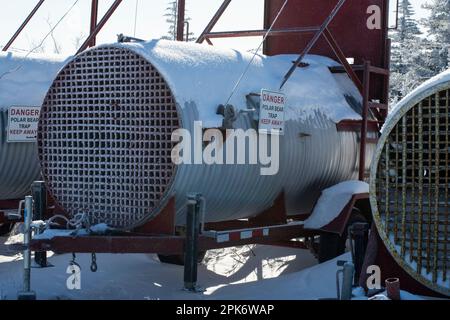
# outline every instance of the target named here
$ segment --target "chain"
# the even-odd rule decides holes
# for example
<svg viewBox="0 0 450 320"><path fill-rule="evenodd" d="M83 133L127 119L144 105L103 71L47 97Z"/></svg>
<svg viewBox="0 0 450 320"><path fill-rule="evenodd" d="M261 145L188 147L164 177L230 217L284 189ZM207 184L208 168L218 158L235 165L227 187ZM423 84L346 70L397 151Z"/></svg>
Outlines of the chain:
<svg viewBox="0 0 450 320"><path fill-rule="evenodd" d="M76 262L76 254L74 253L72 253L72 259L69 263L69 265L74 266L74 265L80 268L81 270L81 266Z"/></svg>
<svg viewBox="0 0 450 320"><path fill-rule="evenodd" d="M97 263L96 260L96 254L94 253L92 253L92 260L90 268L93 273L95 273L98 269Z"/></svg>

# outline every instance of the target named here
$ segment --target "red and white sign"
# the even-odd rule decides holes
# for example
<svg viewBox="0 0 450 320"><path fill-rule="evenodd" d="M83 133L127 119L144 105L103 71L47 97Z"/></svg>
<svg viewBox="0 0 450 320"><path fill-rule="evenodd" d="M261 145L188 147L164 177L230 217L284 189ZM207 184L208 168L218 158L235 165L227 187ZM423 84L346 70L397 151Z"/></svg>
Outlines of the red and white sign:
<svg viewBox="0 0 450 320"><path fill-rule="evenodd" d="M262 89L261 93L260 104L259 127L259 133L273 133L283 135L285 126L285 107L286 99L284 94L277 92Z"/></svg>
<svg viewBox="0 0 450 320"><path fill-rule="evenodd" d="M7 138L7 142L11 143L24 142L36 142L38 124L40 112L40 107L32 107L14 106L9 108L8 117Z"/></svg>

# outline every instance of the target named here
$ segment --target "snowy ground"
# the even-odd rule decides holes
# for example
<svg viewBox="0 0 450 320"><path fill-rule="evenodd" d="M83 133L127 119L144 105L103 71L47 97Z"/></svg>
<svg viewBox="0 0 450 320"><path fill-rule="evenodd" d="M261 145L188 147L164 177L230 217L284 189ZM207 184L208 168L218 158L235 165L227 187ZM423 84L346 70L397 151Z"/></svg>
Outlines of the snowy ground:
<svg viewBox="0 0 450 320"><path fill-rule="evenodd" d="M81 290L72 291L67 289L66 282L68 275L66 271L72 255L53 255L48 259L55 267L43 269L32 269L32 289L38 294L38 299L53 300L57 299L106 300L114 299L153 300L168 300L172 299L201 300L215 299L252 300L302 299L311 300L336 297L336 260L351 260L350 254L346 254L334 260L318 265L312 254L305 250L256 245L209 251L203 263L199 266L198 283L205 291L198 293L192 293L182 290L183 267L160 263L156 255L136 254L117 255L105 254L97 254L98 272L93 274L90 270L90 255L84 254L77 255L77 261L81 266ZM23 261L21 255L8 251L5 244L19 241L22 236L16 236L8 239L0 237L0 299L15 299L22 285L22 273ZM417 298L404 292L403 297L407 299Z"/></svg>
<svg viewBox="0 0 450 320"><path fill-rule="evenodd" d="M286 296L286 287L281 290L261 290L258 285L268 279L280 276L284 277L317 264L316 260L308 251L267 246L246 246L243 247L212 251L208 253L198 272L198 284L206 290L202 293L190 293L182 290L183 280L183 268L178 266L162 264L155 255L136 254L132 255L119 255L101 254L97 255L98 270L96 274L90 271L90 255L84 254L77 255L77 261L82 267L81 280L82 291L71 291L66 288L66 270L72 255L53 255L48 259L55 267L44 269L32 269L32 289L37 292L38 299L188 299L280 299L289 298L296 299L303 296ZM0 238L0 299L16 299L17 291L21 289L23 260L20 254L9 252L5 245L7 238ZM301 282L288 284L296 292L305 284ZM334 285L334 273L330 278L330 287ZM19 240L21 236L16 236L8 242ZM243 283L244 287L238 287L234 287ZM332 288L330 294L336 291Z"/></svg>

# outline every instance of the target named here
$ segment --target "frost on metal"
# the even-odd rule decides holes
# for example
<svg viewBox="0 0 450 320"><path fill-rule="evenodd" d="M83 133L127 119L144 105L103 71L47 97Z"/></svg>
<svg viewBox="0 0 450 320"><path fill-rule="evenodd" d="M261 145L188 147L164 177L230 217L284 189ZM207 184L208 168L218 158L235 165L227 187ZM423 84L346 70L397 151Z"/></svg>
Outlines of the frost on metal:
<svg viewBox="0 0 450 320"><path fill-rule="evenodd" d="M170 198L176 197L176 223L181 226L186 220L185 196L191 192L200 192L206 200L205 222L215 222L252 217L270 207L281 193L285 193L287 214L309 213L323 189L343 181L355 179L357 175L359 142L356 132L338 132L335 123L342 119L360 119L359 114L348 104L348 96L354 95L354 101L360 99L348 78L336 77L327 68L337 63L324 57L310 56L306 60L310 65L297 71L285 87L287 100L286 115L286 131L280 143L280 170L275 176L260 176L261 165L171 165L171 133L179 127L193 132L194 121L202 121L203 127L221 128L224 120L223 116L217 114L218 106L226 102L235 83L251 58L251 54L213 48L196 44L153 41L146 43L134 43L103 45L80 54L64 67L53 84L44 102L39 129L39 152L44 176L55 199L72 215L87 211L93 223L107 223L116 228L131 229L151 219L158 214ZM256 129L253 114L238 112L250 108L246 96L264 89L277 89L286 70L292 65L293 56L258 56L230 102L239 114L232 126L237 129ZM368 159L373 150L368 147Z"/></svg>

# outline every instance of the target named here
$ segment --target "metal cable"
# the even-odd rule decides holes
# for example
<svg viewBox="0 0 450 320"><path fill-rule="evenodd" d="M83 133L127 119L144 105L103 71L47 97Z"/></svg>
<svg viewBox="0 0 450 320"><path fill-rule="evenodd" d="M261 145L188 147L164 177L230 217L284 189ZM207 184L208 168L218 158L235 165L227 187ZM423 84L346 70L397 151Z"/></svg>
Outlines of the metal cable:
<svg viewBox="0 0 450 320"><path fill-rule="evenodd" d="M25 57L27 57L34 51L42 46L45 41L54 31L58 26L72 10L77 4L79 1L80 0L75 0L75 1L72 5L64 14L59 20L51 29L46 35L40 43L39 45L29 51Z"/></svg>

